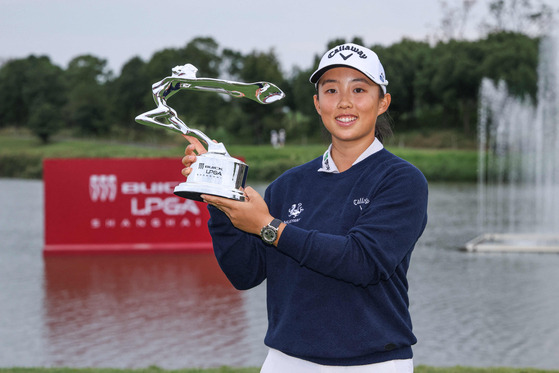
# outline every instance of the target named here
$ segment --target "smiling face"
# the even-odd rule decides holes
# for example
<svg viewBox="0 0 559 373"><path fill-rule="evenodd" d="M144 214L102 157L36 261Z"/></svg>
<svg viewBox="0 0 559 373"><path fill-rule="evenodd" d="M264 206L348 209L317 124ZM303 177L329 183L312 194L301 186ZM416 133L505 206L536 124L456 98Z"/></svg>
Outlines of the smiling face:
<svg viewBox="0 0 559 373"><path fill-rule="evenodd" d="M314 98L315 107L325 126L331 135L333 145L345 144L358 146L364 149L374 141L375 133L375 126L377 117L386 111L390 104L391 97L388 93L381 97L379 86L359 71L348 67L337 67L324 72L318 83L318 91Z"/></svg>

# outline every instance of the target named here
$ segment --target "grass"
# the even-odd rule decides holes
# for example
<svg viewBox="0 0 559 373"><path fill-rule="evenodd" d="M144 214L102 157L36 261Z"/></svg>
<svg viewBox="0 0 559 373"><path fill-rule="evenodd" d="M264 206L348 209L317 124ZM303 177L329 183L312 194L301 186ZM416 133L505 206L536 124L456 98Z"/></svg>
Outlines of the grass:
<svg viewBox="0 0 559 373"><path fill-rule="evenodd" d="M141 369L123 369L101 368L27 368L0 368L0 373L258 373L260 369L255 367L253 368L243 368L225 367L202 369L195 368L191 369L169 370L165 370L155 366ZM559 370L545 370L528 368L487 367L489 368L469 367L460 366L450 367L434 367L421 365L414 368L415 373L559 373Z"/></svg>
<svg viewBox="0 0 559 373"><path fill-rule="evenodd" d="M32 137L19 137L0 135L0 177L42 178L42 162L44 158L83 158L98 157L102 158L145 157L173 157L179 159L183 156L186 141L180 145L159 145L133 144L81 139L73 139L59 140L45 146ZM387 146L389 150L418 167L429 181L451 181L472 182L476 181L477 154L476 150L428 149L404 148L394 146ZM230 155L243 157L249 165L248 182L263 181L271 181L288 169L320 156L325 151L326 145L290 145L276 150L269 145L255 146L226 145Z"/></svg>
<svg viewBox="0 0 559 373"><path fill-rule="evenodd" d="M395 148L387 147L390 151L413 164L421 170L429 181L450 181L473 182L477 181L477 165L478 155L477 151L471 150L433 149L421 149Z"/></svg>

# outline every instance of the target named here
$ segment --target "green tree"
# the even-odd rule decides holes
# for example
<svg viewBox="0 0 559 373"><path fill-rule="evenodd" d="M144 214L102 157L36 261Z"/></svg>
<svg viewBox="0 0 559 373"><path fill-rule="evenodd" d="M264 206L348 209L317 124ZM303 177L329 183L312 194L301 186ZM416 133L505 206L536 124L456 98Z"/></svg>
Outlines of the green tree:
<svg viewBox="0 0 559 373"><path fill-rule="evenodd" d="M147 93L151 92L151 83L148 79L145 73L145 63L140 57L134 57L125 63L118 77L108 84L108 88L110 92L110 102L111 118L125 131L135 130L140 127L134 125L134 118L138 115L151 109L153 105L153 99L148 107L144 100Z"/></svg>
<svg viewBox="0 0 559 373"><path fill-rule="evenodd" d="M71 60L65 73L68 90L68 102L66 106L66 112L69 126L76 132L86 135L107 135L110 131L111 125L111 121L109 117L109 93L107 87L112 77L112 73L107 67L107 61L91 55L82 55Z"/></svg>
<svg viewBox="0 0 559 373"><path fill-rule="evenodd" d="M271 105L261 105L246 99L241 100L218 94L183 91L172 97L169 103L188 126L202 130L211 137L224 142L266 143L271 129L286 128L290 142L295 138L315 140L320 138L322 125L315 111L312 98L316 89L307 80L318 64L321 55L316 55L307 67L293 69L286 79L274 51L254 51L246 55L236 50L221 48L211 37L197 37L186 43L183 48L158 50L147 63L135 56L123 66L119 76L114 78L105 60L89 55L80 56L71 61L66 70L53 65L47 57L30 56L24 59L10 60L0 66L0 126L27 126L45 142L64 124L86 135L108 135L131 128L140 132L144 128L133 122L136 115L154 108L151 85L169 75L173 67L190 63L198 68L198 77L218 78L250 82L263 80L275 83L286 92L287 98ZM476 129L478 92L482 77L505 81L512 92L520 97L528 95L535 100L537 89L538 39L523 33L501 31L488 34L484 39L474 41L450 40L431 46L424 42L405 39L388 46L371 46L383 62L389 82L388 91L393 97L390 113L399 129L435 129L448 128L471 134ZM343 42L345 38L328 41L327 48ZM350 41L364 45L362 38L355 37Z"/></svg>
<svg viewBox="0 0 559 373"><path fill-rule="evenodd" d="M288 138L299 138L303 142L310 139L317 139L321 133L322 125L313 102L313 97L316 92L314 85L309 82L309 78L314 71L316 64L306 69L295 68L292 73L292 77L287 81L285 86L286 96L284 104L289 108L286 129Z"/></svg>
<svg viewBox="0 0 559 373"><path fill-rule="evenodd" d="M244 57L241 52L230 49L226 47L222 52L221 56L222 62L221 69L221 78L233 80L236 77L238 77L242 69Z"/></svg>
<svg viewBox="0 0 559 373"><path fill-rule="evenodd" d="M66 99L66 88L64 82L62 69L52 64L49 58L45 56L37 57L32 55L26 58L9 61L0 68L0 103L0 127L4 126L27 127L32 115L35 123L29 129L37 130L38 121L41 116L38 112L44 112L48 106L49 113L55 112L59 117L63 117L62 108ZM39 137L45 141L58 130L58 126L46 125ZM50 131L45 132L48 127Z"/></svg>
<svg viewBox="0 0 559 373"><path fill-rule="evenodd" d="M60 111L55 106L48 102L37 100L31 110L28 126L41 141L44 144L48 143L53 134L57 133L63 126L63 123Z"/></svg>
<svg viewBox="0 0 559 373"><path fill-rule="evenodd" d="M480 63L484 57L483 51L476 42L450 40L448 43L438 43L429 55L430 58L425 61L425 67L418 77L417 96L421 100L419 104L426 110L432 110L440 115L431 120L438 120L441 127L448 128L462 129L465 134L472 134L477 115L477 100L480 83L483 76ZM428 123L434 127L438 124Z"/></svg>
<svg viewBox="0 0 559 373"><path fill-rule="evenodd" d="M167 48L155 53L145 66L145 73L150 82L156 82L171 74L172 68L189 63L193 65L198 69L197 77L208 77L217 78L220 74L220 69L221 57L219 54L219 47L213 38L203 38L199 37L194 39L186 44L184 48Z"/></svg>
<svg viewBox="0 0 559 373"><path fill-rule="evenodd" d="M245 116L243 123L236 123L236 129L238 134L247 139L253 139L254 143L260 144L267 141L270 131L274 129L278 130L284 126L283 120L282 101L269 105L262 105L250 100L235 100L232 104L239 104ZM270 50L269 52L259 52L255 51L245 56L242 67L239 73L239 78L244 82L265 81L272 82L280 87L285 86L280 64L274 51Z"/></svg>
<svg viewBox="0 0 559 373"><path fill-rule="evenodd" d="M374 46L371 49L377 53L385 68L386 75L389 82L387 90L392 96L393 99L390 108L390 114L400 128L408 129L417 127L420 111L417 89L417 83L418 77L426 67L425 66L431 52L431 48L428 43L415 41L407 39L403 40L388 47Z"/></svg>
<svg viewBox="0 0 559 373"><path fill-rule="evenodd" d="M27 78L27 73L30 63L26 60L10 60L0 68L0 102L3 102L0 106L0 127L12 126L23 127L27 120L29 115L29 109L25 103L25 99L23 93L23 88L26 84L30 84Z"/></svg>
<svg viewBox="0 0 559 373"><path fill-rule="evenodd" d="M539 40L535 38L531 38L524 34L509 32L498 32L500 33L489 34L485 39L478 41L481 47L484 51L484 58L481 63L480 67L484 76L490 78L496 82L500 80L505 81L510 92L519 97L530 96L535 103L537 92L537 84L538 80L537 71L539 51Z"/></svg>
<svg viewBox="0 0 559 373"><path fill-rule="evenodd" d="M185 61L194 65L198 68L200 76L211 77L217 77L220 75L221 59L222 59L219 53L219 45L212 37L197 37L192 40L181 50L181 54Z"/></svg>

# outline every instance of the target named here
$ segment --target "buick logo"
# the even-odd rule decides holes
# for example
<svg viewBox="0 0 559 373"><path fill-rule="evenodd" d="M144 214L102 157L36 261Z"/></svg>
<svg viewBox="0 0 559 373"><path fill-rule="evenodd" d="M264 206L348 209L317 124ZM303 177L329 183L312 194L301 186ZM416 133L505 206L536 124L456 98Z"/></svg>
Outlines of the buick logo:
<svg viewBox="0 0 559 373"><path fill-rule="evenodd" d="M93 202L100 201L102 202L107 201L114 201L116 197L117 191L117 179L116 175L110 174L112 175L90 175L89 182L89 191L90 197Z"/></svg>

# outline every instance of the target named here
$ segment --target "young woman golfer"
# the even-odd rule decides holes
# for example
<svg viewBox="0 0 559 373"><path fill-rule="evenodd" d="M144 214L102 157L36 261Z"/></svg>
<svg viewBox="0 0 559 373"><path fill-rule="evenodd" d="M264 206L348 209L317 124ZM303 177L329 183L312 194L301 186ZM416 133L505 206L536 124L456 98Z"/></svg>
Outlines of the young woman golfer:
<svg viewBox="0 0 559 373"><path fill-rule="evenodd" d="M266 280L267 294L268 328L264 343L270 348L261 372L413 372L412 346L415 342L409 311L407 272L413 248L426 226L428 183L418 169L387 151L375 135L377 117L387 111L391 101L384 70L376 54L360 45L344 44L327 51L309 80L316 85L315 108L331 138L331 144L323 156L288 171L268 186L263 199L252 187L245 187L246 201L241 202L208 195L203 196L211 215L209 226L217 259L223 271L236 289L250 289ZM197 152L205 152L200 142L194 141L185 151L183 174L188 177Z"/></svg>

